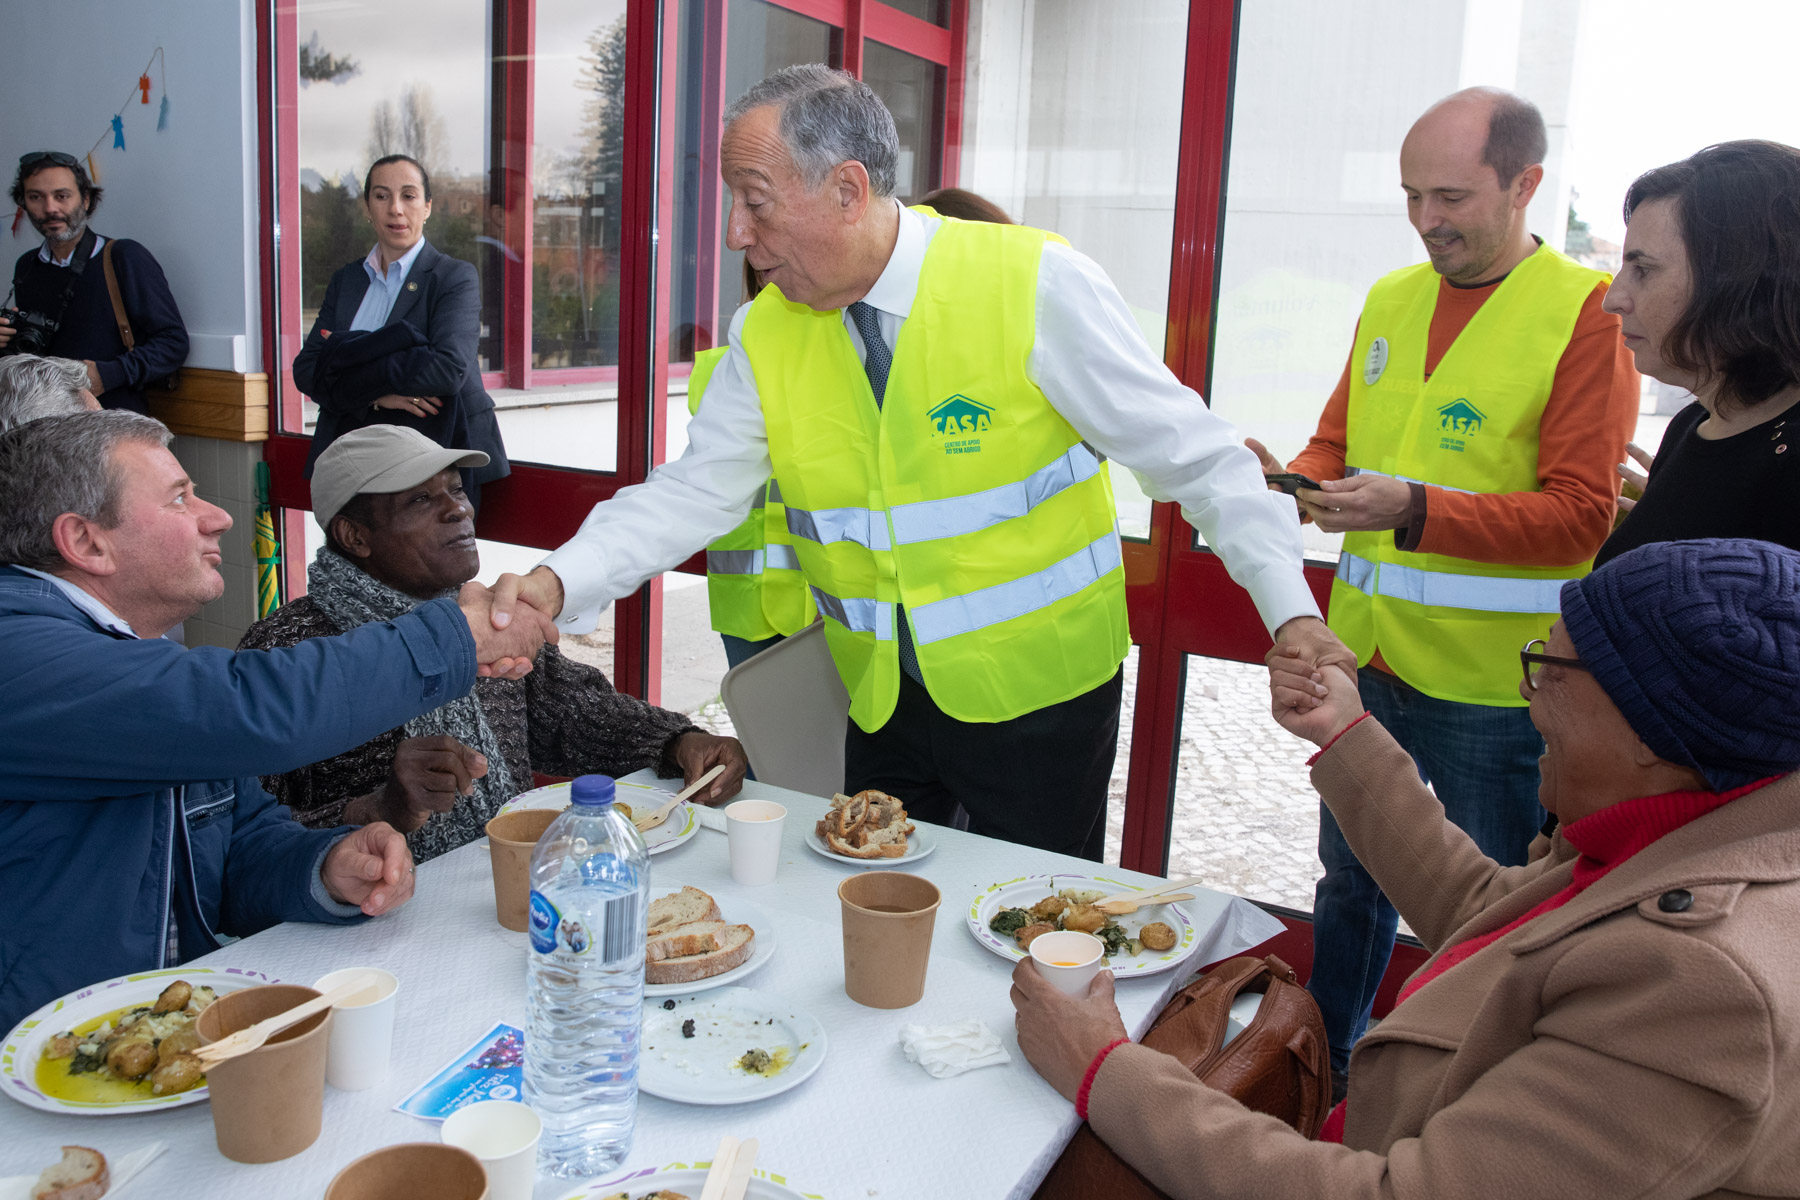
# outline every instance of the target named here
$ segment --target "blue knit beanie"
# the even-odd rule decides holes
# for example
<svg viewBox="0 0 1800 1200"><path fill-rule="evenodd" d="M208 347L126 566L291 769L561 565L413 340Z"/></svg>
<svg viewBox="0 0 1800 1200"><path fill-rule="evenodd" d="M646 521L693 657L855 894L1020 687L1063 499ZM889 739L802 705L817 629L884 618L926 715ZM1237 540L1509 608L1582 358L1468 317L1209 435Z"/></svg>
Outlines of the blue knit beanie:
<svg viewBox="0 0 1800 1200"><path fill-rule="evenodd" d="M1562 619L1577 653L1641 739L1661 758L1699 770L1715 791L1726 791L1800 766L1800 553L1766 542L1750 540L1697 540L1649 544L1624 554L1561 589Z"/></svg>

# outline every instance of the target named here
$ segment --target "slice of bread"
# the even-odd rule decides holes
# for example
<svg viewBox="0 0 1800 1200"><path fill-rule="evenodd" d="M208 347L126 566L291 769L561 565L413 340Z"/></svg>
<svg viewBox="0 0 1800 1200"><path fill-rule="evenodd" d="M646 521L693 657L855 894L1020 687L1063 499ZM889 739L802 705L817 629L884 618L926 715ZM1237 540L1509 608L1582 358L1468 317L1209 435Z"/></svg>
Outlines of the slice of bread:
<svg viewBox="0 0 1800 1200"><path fill-rule="evenodd" d="M32 1200L99 1200L107 1191L110 1181L109 1169L105 1157L99 1151L80 1146L64 1145L62 1162L44 1169L30 1193Z"/></svg>
<svg viewBox="0 0 1800 1200"><path fill-rule="evenodd" d="M651 902L648 913L648 930L653 933L697 922L724 920L716 901L708 894L692 886L684 886L681 891Z"/></svg>
<svg viewBox="0 0 1800 1200"><path fill-rule="evenodd" d="M733 969L749 961L754 952L754 930L747 925L731 925L723 927L717 934L721 948L701 954L646 962L646 982L652 984L685 984L712 977Z"/></svg>
<svg viewBox="0 0 1800 1200"><path fill-rule="evenodd" d="M646 957L648 962L657 962L672 958L700 955L721 949L719 934L726 927L721 921L703 921L668 928L661 932L652 932L647 943Z"/></svg>

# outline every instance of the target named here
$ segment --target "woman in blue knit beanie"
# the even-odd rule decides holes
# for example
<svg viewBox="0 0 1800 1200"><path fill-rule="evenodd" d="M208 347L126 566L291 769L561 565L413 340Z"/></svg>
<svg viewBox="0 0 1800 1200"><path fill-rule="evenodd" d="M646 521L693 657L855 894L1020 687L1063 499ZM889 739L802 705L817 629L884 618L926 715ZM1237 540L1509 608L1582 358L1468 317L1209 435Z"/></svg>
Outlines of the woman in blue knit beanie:
<svg viewBox="0 0 1800 1200"><path fill-rule="evenodd" d="M1354 1047L1347 1096L1315 1141L1199 1082L1180 1060L1125 1041L1106 973L1084 997L1063 996L1024 962L1013 974L1020 1050L1118 1155L1169 1196L1474 1200L1493 1197L1800 1197L1800 703L1800 553L1762 541L1678 541L1636 548L1562 590L1562 620L1523 652L1522 691L1545 742L1541 800L1563 823L1532 863L1502 868L1446 818L1407 754L1361 706L1353 678L1334 666L1309 676L1297 657L1271 656L1272 711L1288 730L1322 745L1312 779L1355 851L1433 956L1404 986L1395 1009Z"/></svg>

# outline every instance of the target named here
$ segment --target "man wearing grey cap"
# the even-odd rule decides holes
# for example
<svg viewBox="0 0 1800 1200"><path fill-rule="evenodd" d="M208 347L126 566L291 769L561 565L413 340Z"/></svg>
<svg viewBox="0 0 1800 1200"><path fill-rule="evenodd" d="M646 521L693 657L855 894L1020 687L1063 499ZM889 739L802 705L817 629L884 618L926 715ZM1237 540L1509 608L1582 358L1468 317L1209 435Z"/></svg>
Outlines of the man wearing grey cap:
<svg viewBox="0 0 1800 1200"><path fill-rule="evenodd" d="M546 646L526 680L482 680L475 691L340 755L262 780L265 787L312 827L381 819L404 831L419 862L475 840L502 803L532 786L533 773L622 775L646 767L692 781L718 763L727 769L702 798L713 803L737 792L747 762L739 742L700 731L686 717L617 692L603 673ZM458 589L480 570L472 517L458 468L485 464L483 452L443 448L412 428L384 423L347 433L319 455L312 479L314 510L328 541L308 570L308 593L249 629L240 649L288 646L399 617L417 605Z"/></svg>

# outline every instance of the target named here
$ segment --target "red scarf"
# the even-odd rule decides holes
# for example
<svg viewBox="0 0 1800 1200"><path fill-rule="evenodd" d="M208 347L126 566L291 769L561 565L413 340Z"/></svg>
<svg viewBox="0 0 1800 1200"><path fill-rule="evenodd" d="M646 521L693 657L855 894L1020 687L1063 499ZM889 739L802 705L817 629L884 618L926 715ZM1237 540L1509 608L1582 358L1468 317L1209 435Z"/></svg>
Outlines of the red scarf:
<svg viewBox="0 0 1800 1200"><path fill-rule="evenodd" d="M1598 880L1665 835L1714 810L1779 778L1775 775L1724 793L1705 791L1679 791L1622 801L1561 827L1565 838L1581 853L1573 864L1571 884L1505 925L1457 944L1442 952L1402 988L1395 1006L1401 1004L1431 981L1528 922L1566 904ZM1342 1142L1347 1101L1334 1107L1319 1135L1319 1141Z"/></svg>

